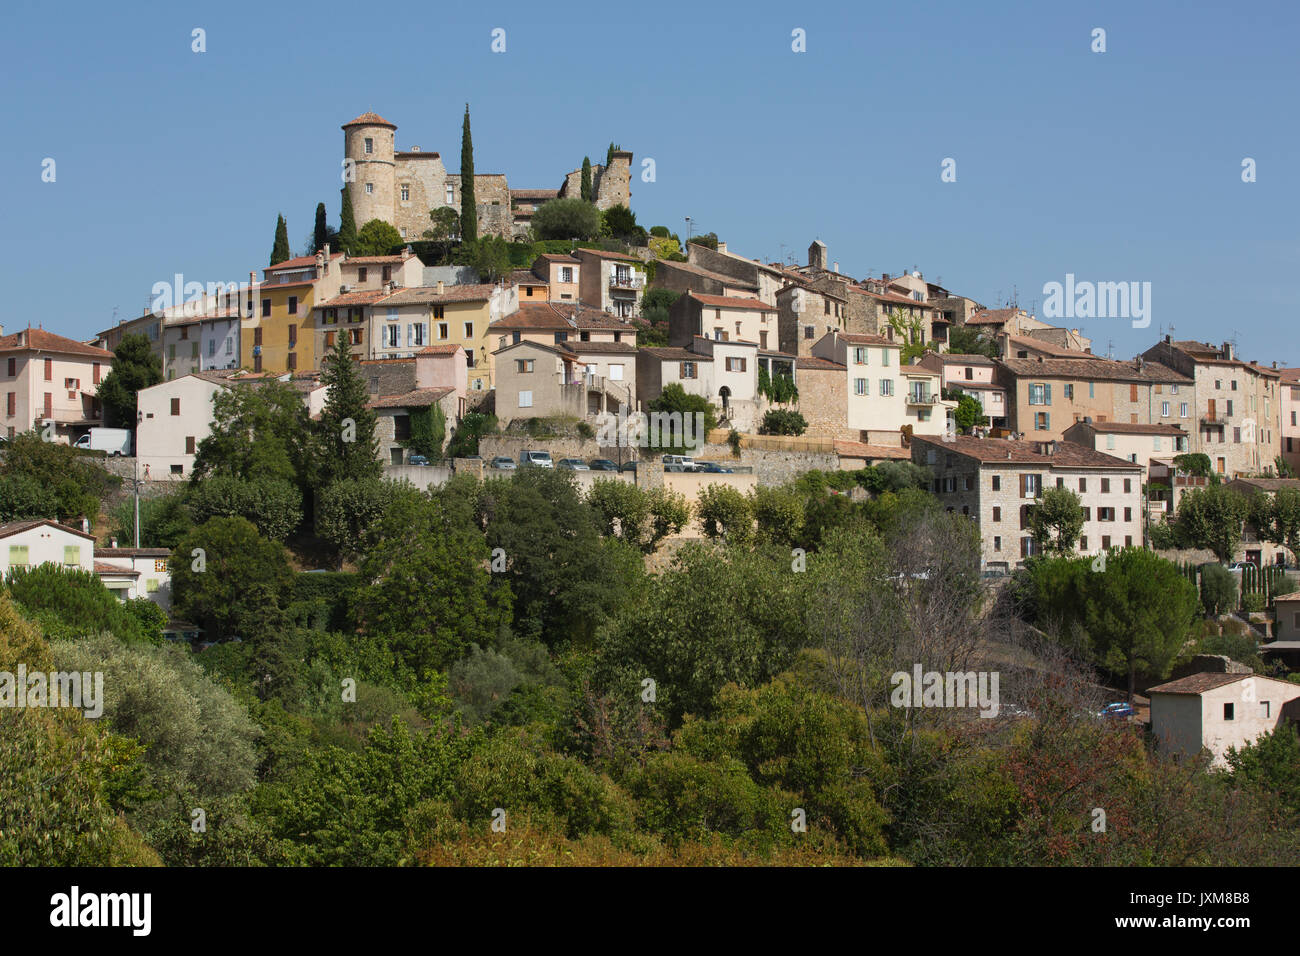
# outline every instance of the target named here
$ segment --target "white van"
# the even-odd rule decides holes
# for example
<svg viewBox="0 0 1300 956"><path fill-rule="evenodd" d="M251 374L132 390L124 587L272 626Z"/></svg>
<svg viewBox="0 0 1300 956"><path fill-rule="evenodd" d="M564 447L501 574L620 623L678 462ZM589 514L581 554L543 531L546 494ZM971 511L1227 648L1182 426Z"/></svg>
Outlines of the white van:
<svg viewBox="0 0 1300 956"><path fill-rule="evenodd" d="M662 459L665 471L687 472L691 472L695 471L695 464L692 456L674 455L665 454Z"/></svg>
<svg viewBox="0 0 1300 956"><path fill-rule="evenodd" d="M520 453L519 461L521 466L531 465L544 468L553 468L554 466L550 453L547 451L531 450L525 450Z"/></svg>

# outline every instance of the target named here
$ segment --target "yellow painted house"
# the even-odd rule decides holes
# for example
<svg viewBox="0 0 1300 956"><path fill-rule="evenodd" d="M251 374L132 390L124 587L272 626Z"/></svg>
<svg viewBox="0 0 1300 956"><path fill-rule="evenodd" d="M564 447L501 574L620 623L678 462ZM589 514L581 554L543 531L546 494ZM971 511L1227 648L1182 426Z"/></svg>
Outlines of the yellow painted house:
<svg viewBox="0 0 1300 956"><path fill-rule="evenodd" d="M241 366L252 370L276 373L311 370L318 367L317 338L313 324L313 304L339 294L342 253L319 253L314 256L291 259L264 270L264 280L250 291L253 312L242 319L240 340Z"/></svg>

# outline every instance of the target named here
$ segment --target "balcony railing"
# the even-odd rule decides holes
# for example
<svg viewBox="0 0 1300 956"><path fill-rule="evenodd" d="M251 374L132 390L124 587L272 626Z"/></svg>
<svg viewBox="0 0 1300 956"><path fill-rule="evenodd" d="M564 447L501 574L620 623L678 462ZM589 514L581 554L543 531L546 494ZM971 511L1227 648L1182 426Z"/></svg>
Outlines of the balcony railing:
<svg viewBox="0 0 1300 956"><path fill-rule="evenodd" d="M626 275L620 275L616 273L611 273L609 282L611 288L618 289L638 290L644 287L644 276L638 274Z"/></svg>
<svg viewBox="0 0 1300 956"><path fill-rule="evenodd" d="M1200 421L1202 425L1223 426L1227 425L1229 419L1226 413L1220 412L1212 413L1206 412L1200 416Z"/></svg>
<svg viewBox="0 0 1300 956"><path fill-rule="evenodd" d="M924 393L908 392L906 402L910 405L930 405L937 404L940 399L939 395L934 393Z"/></svg>

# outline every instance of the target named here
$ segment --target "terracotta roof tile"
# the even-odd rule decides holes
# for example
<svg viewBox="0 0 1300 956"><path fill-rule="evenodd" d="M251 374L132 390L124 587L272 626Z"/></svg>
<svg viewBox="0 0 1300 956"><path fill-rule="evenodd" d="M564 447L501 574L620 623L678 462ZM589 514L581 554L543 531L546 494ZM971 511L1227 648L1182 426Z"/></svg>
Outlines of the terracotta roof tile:
<svg viewBox="0 0 1300 956"><path fill-rule="evenodd" d="M1055 454L1048 455L1041 452L1038 447L1045 442L957 436L950 440L931 439L923 436L914 436L913 441L932 445L937 449L963 455L987 464L1005 463L1028 464L1074 468L1112 468L1138 471L1142 466L1072 442L1055 441Z"/></svg>
<svg viewBox="0 0 1300 956"><path fill-rule="evenodd" d="M346 129L351 126L358 125L381 126L386 126L396 129L396 125L388 121L372 111L367 111L346 124L341 128Z"/></svg>
<svg viewBox="0 0 1300 956"><path fill-rule="evenodd" d="M41 351L77 355L104 360L111 360L115 356L112 352L37 328L30 327L22 331L0 336L0 351Z"/></svg>

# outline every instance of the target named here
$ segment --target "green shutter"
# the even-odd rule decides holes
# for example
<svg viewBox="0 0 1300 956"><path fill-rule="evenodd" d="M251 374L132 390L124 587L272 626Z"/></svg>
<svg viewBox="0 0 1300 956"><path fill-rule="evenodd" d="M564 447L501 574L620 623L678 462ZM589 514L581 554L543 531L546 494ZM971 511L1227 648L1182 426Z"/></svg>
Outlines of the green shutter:
<svg viewBox="0 0 1300 956"><path fill-rule="evenodd" d="M10 566L22 566L24 567L28 565L28 546L24 545L9 545L9 562Z"/></svg>
<svg viewBox="0 0 1300 956"><path fill-rule="evenodd" d="M75 566L79 567L81 562L80 557L80 548L77 546L64 546L64 564L68 566Z"/></svg>
<svg viewBox="0 0 1300 956"><path fill-rule="evenodd" d="M1048 405L1052 405L1051 394L1051 386L1050 383L1044 385L1044 404Z"/></svg>

